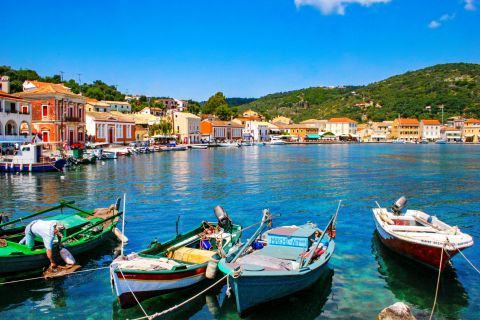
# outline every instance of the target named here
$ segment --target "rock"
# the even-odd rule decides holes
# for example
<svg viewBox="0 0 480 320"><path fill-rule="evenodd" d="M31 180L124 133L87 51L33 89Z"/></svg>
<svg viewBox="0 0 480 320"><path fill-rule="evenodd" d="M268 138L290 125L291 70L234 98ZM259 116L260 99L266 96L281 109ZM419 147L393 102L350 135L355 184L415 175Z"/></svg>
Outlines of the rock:
<svg viewBox="0 0 480 320"><path fill-rule="evenodd" d="M411 310L409 306L401 302L398 302L386 308L381 311L377 318L377 320L416 320L416 319L411 312Z"/></svg>

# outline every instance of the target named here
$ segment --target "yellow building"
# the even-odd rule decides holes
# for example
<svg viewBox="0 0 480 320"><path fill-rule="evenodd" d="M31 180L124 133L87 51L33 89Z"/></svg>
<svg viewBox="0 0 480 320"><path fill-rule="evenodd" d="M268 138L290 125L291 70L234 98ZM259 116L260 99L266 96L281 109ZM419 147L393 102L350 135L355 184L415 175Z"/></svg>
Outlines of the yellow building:
<svg viewBox="0 0 480 320"><path fill-rule="evenodd" d="M273 119L272 119L271 123L275 124L279 124L288 125L293 123L293 122L290 118L282 116L278 116Z"/></svg>
<svg viewBox="0 0 480 320"><path fill-rule="evenodd" d="M464 123L462 134L462 137L465 142L469 142L478 143L480 140L480 120L471 118L472 119L467 119Z"/></svg>
<svg viewBox="0 0 480 320"><path fill-rule="evenodd" d="M255 118L258 118L259 120L263 119L263 116L259 113L251 109L248 109L242 113L242 117L245 118L249 118L249 120L255 120Z"/></svg>
<svg viewBox="0 0 480 320"><path fill-rule="evenodd" d="M319 131L317 127L315 125L311 124L289 124L291 125L287 125L283 126L283 130L289 134L292 138L296 138L300 141L303 141L307 139L319 139Z"/></svg>
<svg viewBox="0 0 480 320"><path fill-rule="evenodd" d="M406 141L419 141L421 136L420 131L420 124L417 119L407 118L399 118L394 120L392 128L392 138L401 140Z"/></svg>

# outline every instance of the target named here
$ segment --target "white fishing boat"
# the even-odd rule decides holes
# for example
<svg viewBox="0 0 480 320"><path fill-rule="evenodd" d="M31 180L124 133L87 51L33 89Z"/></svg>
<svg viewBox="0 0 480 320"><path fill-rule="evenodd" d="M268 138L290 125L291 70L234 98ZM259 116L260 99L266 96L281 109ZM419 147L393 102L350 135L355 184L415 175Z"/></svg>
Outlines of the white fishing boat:
<svg viewBox="0 0 480 320"><path fill-rule="evenodd" d="M450 259L460 251L473 246L474 242L471 236L460 231L457 226L451 226L439 220L436 216L432 216L418 210L408 210L404 213L400 212L405 206L407 201L406 197L402 197L395 202L390 211L386 208L378 207L373 209L373 215L377 231L383 244L393 251L406 257L436 269L443 269Z"/></svg>
<svg viewBox="0 0 480 320"><path fill-rule="evenodd" d="M42 149L41 144L35 143L30 144L21 145L15 155L0 157L0 172L34 172L57 171L62 171L66 163L66 160L62 158L54 159L49 159L42 156Z"/></svg>
<svg viewBox="0 0 480 320"><path fill-rule="evenodd" d="M287 143L281 139L277 137L272 137L270 141L265 144L272 145L284 145Z"/></svg>
<svg viewBox="0 0 480 320"><path fill-rule="evenodd" d="M229 148L234 147L241 147L241 144L237 142L231 141L226 141L228 142L218 143L219 148L220 147L225 147Z"/></svg>
<svg viewBox="0 0 480 320"><path fill-rule="evenodd" d="M191 148L194 149L206 149L209 147L206 145L191 145Z"/></svg>

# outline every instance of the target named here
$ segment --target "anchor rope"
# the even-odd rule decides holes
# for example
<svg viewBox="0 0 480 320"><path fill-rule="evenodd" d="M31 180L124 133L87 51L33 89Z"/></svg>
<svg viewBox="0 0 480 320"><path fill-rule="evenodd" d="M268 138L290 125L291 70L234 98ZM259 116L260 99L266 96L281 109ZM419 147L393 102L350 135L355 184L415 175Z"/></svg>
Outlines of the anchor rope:
<svg viewBox="0 0 480 320"><path fill-rule="evenodd" d="M0 285L4 285L17 283L30 281L35 280L44 279L45 281L45 277L44 276L40 276L38 277L28 278L24 279L14 280L5 282L1 282ZM65 276L69 276L73 275L87 272L100 270L110 268L107 266L105 267L101 267L83 270L76 271L72 273L64 275Z"/></svg>
<svg viewBox="0 0 480 320"><path fill-rule="evenodd" d="M131 288L123 273L122 269L118 266L117 267L126 283L127 287L134 298L142 311L147 318L149 318L149 317L142 305Z"/></svg>
<svg viewBox="0 0 480 320"><path fill-rule="evenodd" d="M223 281L231 275L227 274L217 281L205 289L201 291L195 295L186 300L181 303L160 312L155 313L149 316L147 314L143 317L135 318L131 320L140 320L147 319L149 320L154 319L161 316L173 311L179 308L197 298Z"/></svg>
<svg viewBox="0 0 480 320"><path fill-rule="evenodd" d="M444 251L445 244L446 244L448 240L444 243L444 244L441 250L441 252L439 268L437 280L435 295L434 302L432 308L431 314L430 315L429 320L432 320L434 312L436 305L438 294L440 282L440 278L442 270L443 255Z"/></svg>
<svg viewBox="0 0 480 320"><path fill-rule="evenodd" d="M468 259L458 247L454 244L450 243L462 256L470 265L476 272L480 274L480 270ZM448 242L448 239L447 240Z"/></svg>

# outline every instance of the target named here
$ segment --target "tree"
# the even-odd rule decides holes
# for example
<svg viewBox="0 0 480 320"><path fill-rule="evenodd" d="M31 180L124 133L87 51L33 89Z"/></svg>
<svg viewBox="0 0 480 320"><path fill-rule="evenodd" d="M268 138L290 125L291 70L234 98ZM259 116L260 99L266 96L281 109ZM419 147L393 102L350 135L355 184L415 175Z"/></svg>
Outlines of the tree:
<svg viewBox="0 0 480 320"><path fill-rule="evenodd" d="M210 114L214 113L217 108L222 105L226 105L228 107L225 96L222 92L217 92L216 94L210 97L203 107L202 112L204 114Z"/></svg>
<svg viewBox="0 0 480 320"><path fill-rule="evenodd" d="M166 135L171 133L172 131L172 123L169 121L165 120L161 120L160 123L160 130L163 135Z"/></svg>
<svg viewBox="0 0 480 320"><path fill-rule="evenodd" d="M215 109L215 114L220 120L224 120L225 121L230 120L232 115L232 111L228 106L227 104L222 104Z"/></svg>
<svg viewBox="0 0 480 320"><path fill-rule="evenodd" d="M199 114L201 110L201 105L197 101L189 100L188 101L188 111L193 114Z"/></svg>

